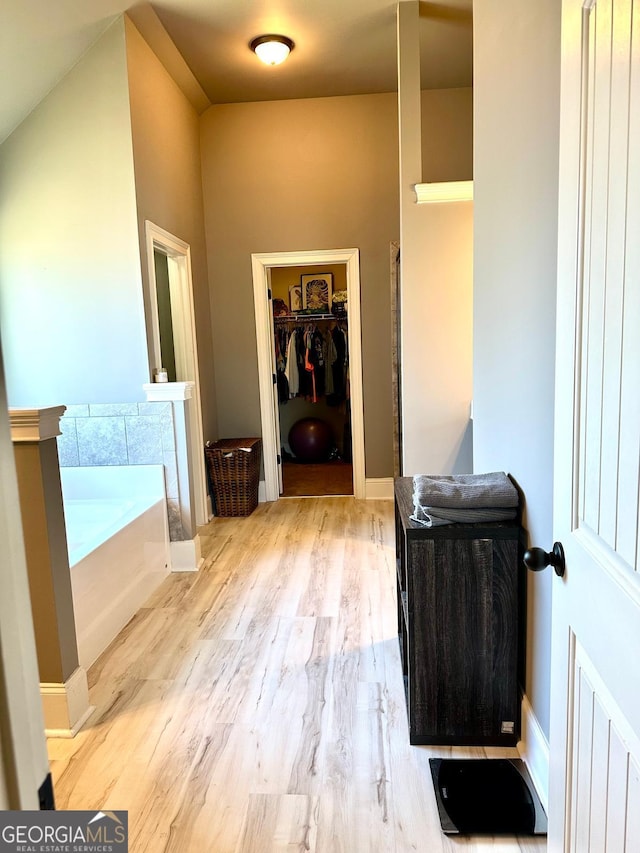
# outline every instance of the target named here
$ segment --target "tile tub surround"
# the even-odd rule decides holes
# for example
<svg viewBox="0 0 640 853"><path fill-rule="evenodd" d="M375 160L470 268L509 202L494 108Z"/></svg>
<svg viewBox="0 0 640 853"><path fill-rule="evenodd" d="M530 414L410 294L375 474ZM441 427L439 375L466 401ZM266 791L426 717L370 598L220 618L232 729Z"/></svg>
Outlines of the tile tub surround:
<svg viewBox="0 0 640 853"><path fill-rule="evenodd" d="M61 468L78 467L164 464L170 535L171 541L180 541L183 537L180 519L178 478L173 410L171 402L154 402L69 405L60 423L61 434L58 438L58 450Z"/></svg>

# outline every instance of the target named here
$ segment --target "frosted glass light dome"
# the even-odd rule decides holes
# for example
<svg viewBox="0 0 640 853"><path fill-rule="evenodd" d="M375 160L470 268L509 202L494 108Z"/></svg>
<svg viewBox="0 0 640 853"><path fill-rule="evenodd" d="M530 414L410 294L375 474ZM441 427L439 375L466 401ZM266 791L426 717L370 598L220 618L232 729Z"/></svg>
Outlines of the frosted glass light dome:
<svg viewBox="0 0 640 853"><path fill-rule="evenodd" d="M294 46L293 42L288 38L284 36L274 35L267 35L258 37L251 42L250 47L262 62L268 65L278 65L285 61Z"/></svg>

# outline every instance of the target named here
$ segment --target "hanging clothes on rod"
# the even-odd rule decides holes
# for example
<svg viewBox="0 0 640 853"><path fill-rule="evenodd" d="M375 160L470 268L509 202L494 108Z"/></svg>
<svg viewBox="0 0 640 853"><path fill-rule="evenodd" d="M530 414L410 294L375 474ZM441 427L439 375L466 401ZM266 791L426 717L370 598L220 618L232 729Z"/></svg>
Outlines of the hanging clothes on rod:
<svg viewBox="0 0 640 853"><path fill-rule="evenodd" d="M287 359L286 355L287 349L287 340L286 329L280 328L276 328L274 338L275 350L276 378L279 404L285 402L289 399L290 391L288 381L286 375L286 367Z"/></svg>
<svg viewBox="0 0 640 853"><path fill-rule="evenodd" d="M285 374L288 384L289 397L294 397L298 395L300 386L298 361L296 351L296 345L297 335L299 334L298 330L294 328L290 333L286 351L286 357Z"/></svg>
<svg viewBox="0 0 640 853"><path fill-rule="evenodd" d="M338 406L347 399L348 377L348 338L346 333L341 324L336 324L331 331L331 338L333 347L335 350L335 358L331 363L331 368L333 387L331 395L327 395L327 404L331 406Z"/></svg>
<svg viewBox="0 0 640 853"><path fill-rule="evenodd" d="M325 398L328 405L337 406L347 398L347 383L348 353L346 321L337 321L330 315L318 321L301 324L301 317L275 317L275 339L277 378L280 403L295 397L303 397L314 403Z"/></svg>

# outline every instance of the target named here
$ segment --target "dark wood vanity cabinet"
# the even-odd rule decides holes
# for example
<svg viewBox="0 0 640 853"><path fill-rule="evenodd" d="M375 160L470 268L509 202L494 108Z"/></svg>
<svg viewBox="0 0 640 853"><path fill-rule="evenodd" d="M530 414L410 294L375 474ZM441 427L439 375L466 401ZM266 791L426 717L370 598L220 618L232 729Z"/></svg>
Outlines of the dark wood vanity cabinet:
<svg viewBox="0 0 640 853"><path fill-rule="evenodd" d="M484 745L512 746L518 741L520 730L519 677L522 669L524 593L524 568L522 564L522 532L518 523L459 524L428 528L411 521L413 478L395 479L395 502L398 626L407 704L410 740L411 744Z"/></svg>

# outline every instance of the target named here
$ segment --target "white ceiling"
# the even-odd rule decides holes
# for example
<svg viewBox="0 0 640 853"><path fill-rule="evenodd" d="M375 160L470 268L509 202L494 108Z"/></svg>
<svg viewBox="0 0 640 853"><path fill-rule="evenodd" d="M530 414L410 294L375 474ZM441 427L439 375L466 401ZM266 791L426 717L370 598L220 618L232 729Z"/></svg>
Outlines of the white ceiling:
<svg viewBox="0 0 640 853"><path fill-rule="evenodd" d="M359 94L394 91L396 87L395 26L396 3L391 0L152 0L153 8L211 102L218 103ZM136 0L4 0L0 26L0 141L6 137L69 70L117 16L128 9ZM423 88L448 88L472 85L472 0L447 0L441 3L421 2L421 45ZM253 37L268 32L284 33L295 41L295 49L285 64L271 69L261 64L246 46Z"/></svg>

